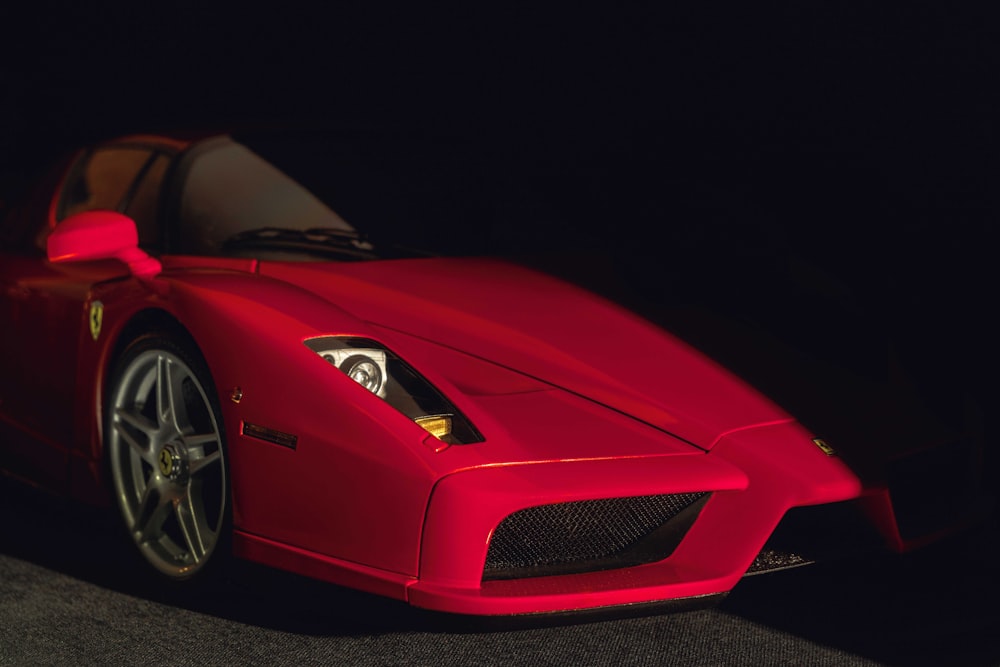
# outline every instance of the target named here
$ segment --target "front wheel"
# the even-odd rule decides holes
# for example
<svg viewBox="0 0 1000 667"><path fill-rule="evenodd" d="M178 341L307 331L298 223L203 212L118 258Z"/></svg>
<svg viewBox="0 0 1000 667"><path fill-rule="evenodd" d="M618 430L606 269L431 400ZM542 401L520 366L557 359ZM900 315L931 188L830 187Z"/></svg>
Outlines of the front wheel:
<svg viewBox="0 0 1000 667"><path fill-rule="evenodd" d="M137 339L123 352L110 386L106 425L106 444L113 493L126 528L144 559L167 578L185 581L206 569L226 538L229 494L223 428L210 377L199 357L165 336L147 336Z"/></svg>

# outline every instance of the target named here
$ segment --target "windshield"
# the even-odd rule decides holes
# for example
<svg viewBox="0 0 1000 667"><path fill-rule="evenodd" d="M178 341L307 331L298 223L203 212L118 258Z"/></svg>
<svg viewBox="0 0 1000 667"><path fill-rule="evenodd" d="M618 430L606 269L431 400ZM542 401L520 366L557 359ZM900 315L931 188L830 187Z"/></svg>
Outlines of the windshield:
<svg viewBox="0 0 1000 667"><path fill-rule="evenodd" d="M217 137L197 145L181 169L182 184L179 200L179 227L175 247L180 253L203 255L280 255L282 259L365 259L406 254L435 254L466 249L478 231L489 226L482 209L484 199L470 164L448 142L420 143L408 137L369 133L303 134L285 132Z"/></svg>

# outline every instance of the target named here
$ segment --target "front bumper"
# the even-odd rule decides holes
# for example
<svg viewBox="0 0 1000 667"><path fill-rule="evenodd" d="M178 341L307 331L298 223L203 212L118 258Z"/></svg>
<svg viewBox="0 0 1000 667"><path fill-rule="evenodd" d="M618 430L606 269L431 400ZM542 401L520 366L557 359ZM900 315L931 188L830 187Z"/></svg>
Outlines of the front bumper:
<svg viewBox="0 0 1000 667"><path fill-rule="evenodd" d="M415 606L458 614L493 615L558 612L712 596L729 591L747 571L786 512L793 507L831 503L862 496L862 483L840 460L821 451L800 424L789 421L729 433L708 453L599 460L569 461L475 468L444 477L433 490L424 527L419 576L407 586L406 599ZM671 553L661 560L636 565L568 574L484 580L484 570L490 543L499 524L508 516L525 508L598 499L706 492L711 495Z"/></svg>

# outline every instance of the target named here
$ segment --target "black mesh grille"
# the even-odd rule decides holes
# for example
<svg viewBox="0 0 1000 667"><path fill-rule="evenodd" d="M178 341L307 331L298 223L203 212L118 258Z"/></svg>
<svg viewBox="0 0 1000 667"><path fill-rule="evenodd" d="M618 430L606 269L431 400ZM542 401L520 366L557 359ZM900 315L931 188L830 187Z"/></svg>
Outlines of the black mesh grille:
<svg viewBox="0 0 1000 667"><path fill-rule="evenodd" d="M507 516L497 528L490 543L483 579L499 579L592 571L657 561L670 555L694 520L708 496L705 492L579 501L527 508Z"/></svg>
<svg viewBox="0 0 1000 667"><path fill-rule="evenodd" d="M757 557L745 574L750 575L851 556L882 548L882 538L866 516L860 503L857 499L841 502L792 508L784 516Z"/></svg>

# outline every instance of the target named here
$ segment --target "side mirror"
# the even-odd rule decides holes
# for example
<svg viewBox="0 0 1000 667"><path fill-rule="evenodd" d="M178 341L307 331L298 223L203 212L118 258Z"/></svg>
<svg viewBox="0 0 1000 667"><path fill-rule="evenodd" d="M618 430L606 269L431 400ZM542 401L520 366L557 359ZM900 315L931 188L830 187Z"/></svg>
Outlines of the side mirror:
<svg viewBox="0 0 1000 667"><path fill-rule="evenodd" d="M138 235L134 221L123 214L106 210L93 210L72 215L59 223L47 239L47 253L49 261L56 263L65 262L116 259L126 263L132 275L139 277L151 277L157 275L162 269L161 263L138 248Z"/></svg>

